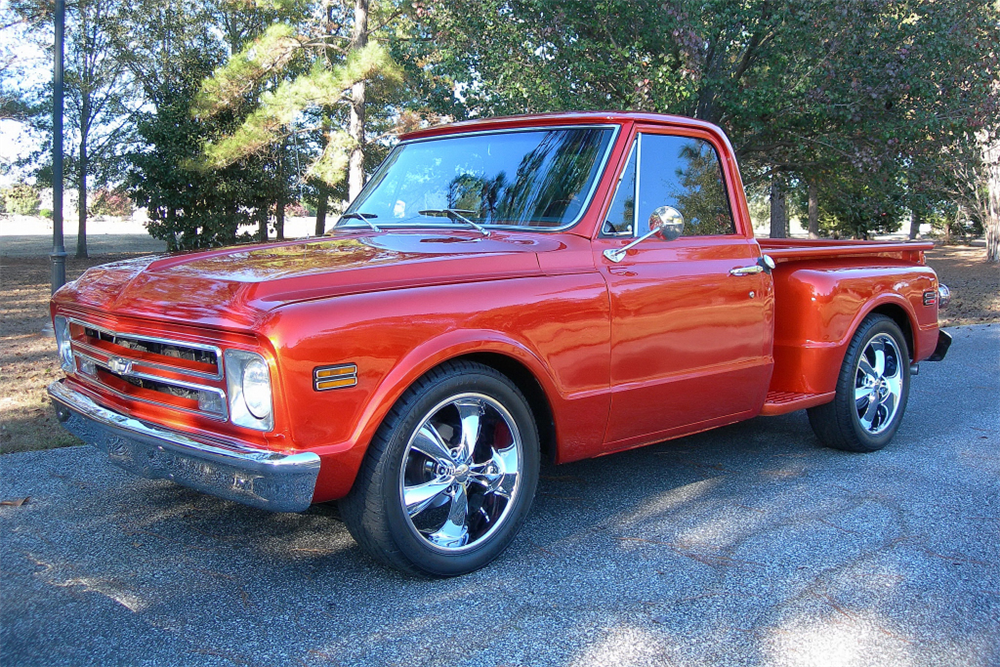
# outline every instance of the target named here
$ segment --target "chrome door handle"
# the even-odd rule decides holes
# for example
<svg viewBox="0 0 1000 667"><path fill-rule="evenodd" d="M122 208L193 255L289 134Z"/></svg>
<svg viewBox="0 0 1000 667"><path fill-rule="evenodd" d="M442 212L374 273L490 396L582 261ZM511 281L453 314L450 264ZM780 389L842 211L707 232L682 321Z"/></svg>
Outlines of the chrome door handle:
<svg viewBox="0 0 1000 667"><path fill-rule="evenodd" d="M764 271L764 269L760 264L734 268L729 271L730 276L744 276L758 274Z"/></svg>

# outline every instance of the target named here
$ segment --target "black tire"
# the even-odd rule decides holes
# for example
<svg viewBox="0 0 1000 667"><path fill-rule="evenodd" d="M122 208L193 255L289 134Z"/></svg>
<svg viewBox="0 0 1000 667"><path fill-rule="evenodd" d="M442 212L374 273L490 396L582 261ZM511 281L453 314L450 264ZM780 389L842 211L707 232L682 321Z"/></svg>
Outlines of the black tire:
<svg viewBox="0 0 1000 667"><path fill-rule="evenodd" d="M821 442L828 447L853 452L872 452L884 448L892 439L898 428L906 408L910 381L910 359L905 339L898 325L890 317L874 314L864 319L850 342L840 371L834 401L807 409L810 425Z"/></svg>
<svg viewBox="0 0 1000 667"><path fill-rule="evenodd" d="M512 541L528 513L537 486L540 456L537 429L529 404L513 382L497 370L475 362L459 361L443 364L414 383L391 410L371 442L351 493L340 502L343 520L358 543L379 562L408 573L444 577L464 574L481 568L499 556Z"/></svg>

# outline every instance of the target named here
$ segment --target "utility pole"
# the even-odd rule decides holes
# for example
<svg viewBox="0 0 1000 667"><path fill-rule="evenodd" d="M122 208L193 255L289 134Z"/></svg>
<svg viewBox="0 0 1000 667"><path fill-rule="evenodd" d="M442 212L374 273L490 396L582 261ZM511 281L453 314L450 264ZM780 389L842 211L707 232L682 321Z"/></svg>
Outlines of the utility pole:
<svg viewBox="0 0 1000 667"><path fill-rule="evenodd" d="M65 0L55 0L54 26L55 30L54 53L53 143L53 249L50 255L52 268L51 289L54 294L66 281L65 263L67 254L64 247L63 230L63 112L64 108L63 81Z"/></svg>

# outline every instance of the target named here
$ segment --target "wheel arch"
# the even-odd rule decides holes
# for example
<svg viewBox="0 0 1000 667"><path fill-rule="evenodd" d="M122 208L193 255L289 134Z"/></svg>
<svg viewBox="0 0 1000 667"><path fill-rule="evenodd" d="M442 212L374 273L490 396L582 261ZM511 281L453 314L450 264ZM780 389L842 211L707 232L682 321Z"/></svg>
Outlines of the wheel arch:
<svg viewBox="0 0 1000 667"><path fill-rule="evenodd" d="M447 361L465 360L477 362L494 369L503 374L514 383L526 398L535 420L542 454L550 462L556 460L556 432L552 408L549 398L535 375L526 365L516 358L497 352L476 352L458 356Z"/></svg>
<svg viewBox="0 0 1000 667"><path fill-rule="evenodd" d="M915 343L913 331L914 322L910 314L900 303L894 302L885 302L870 309L857 321L851 334L852 337L854 333L867 316L874 314L879 314L887 316L895 322L900 329L904 336L904 340L907 346L908 355L911 361L914 359L915 349Z"/></svg>
<svg viewBox="0 0 1000 667"><path fill-rule="evenodd" d="M814 316L801 319L792 317L794 304L806 309L804 299L794 294L786 294L785 322L794 322L791 328L786 324L782 338L775 343L775 368L769 391L817 394L831 392L836 388L838 374L851 340L865 319L873 314L880 314L890 318L902 331L909 358L913 360L919 346L915 340L918 323L910 303L901 295L889 292L872 295L863 303L851 304L847 290L831 288L826 291L827 304L839 301L845 306L840 309L844 316L838 320L822 315L822 309L808 309ZM776 332L782 325L776 324Z"/></svg>
<svg viewBox="0 0 1000 667"><path fill-rule="evenodd" d="M903 334L909 358L914 359L914 346L913 325L915 318L907 307L907 302L903 298L893 294L884 293L869 301L864 307L860 309L844 332L837 344L836 367L838 372L852 340L866 318L876 314L885 315L895 322Z"/></svg>
<svg viewBox="0 0 1000 667"><path fill-rule="evenodd" d="M536 420L542 454L554 460L557 454L555 416L551 397L559 388L541 359L524 345L496 332L459 330L423 344L398 361L371 399L354 439L364 452L392 408L413 384L428 373L446 363L462 360L475 361L495 369L510 379L525 396Z"/></svg>
<svg viewBox="0 0 1000 667"><path fill-rule="evenodd" d="M859 384L860 362L876 336L887 336L895 340L902 334L902 345L911 346L905 331L905 310L902 315L904 322L899 322L900 311L889 308L869 308L851 335L838 377L834 400L807 409L810 424L815 434L824 445L845 451L856 452L871 452L885 447L893 438L905 411L909 391L910 369L904 358L894 365L899 375L898 394L882 377L889 364L885 363L882 370L875 370L876 366L869 365L865 384ZM867 392L867 404L858 405L858 388ZM875 420L884 408L887 414L880 422L879 428L874 430ZM867 425L861 417L862 411L868 419ZM887 399L890 395L895 397L890 403ZM908 353L900 349L899 354Z"/></svg>

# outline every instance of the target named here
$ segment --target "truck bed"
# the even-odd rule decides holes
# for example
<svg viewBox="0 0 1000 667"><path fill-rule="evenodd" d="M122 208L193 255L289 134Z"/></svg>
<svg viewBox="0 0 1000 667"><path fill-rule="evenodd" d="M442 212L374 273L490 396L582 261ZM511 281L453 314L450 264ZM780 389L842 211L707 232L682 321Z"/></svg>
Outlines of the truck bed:
<svg viewBox="0 0 1000 667"><path fill-rule="evenodd" d="M777 415L821 404L833 399L836 379L849 338L867 312L878 312L892 317L906 334L914 362L931 354L936 338L936 308L930 312L921 301L926 292L936 290L933 274L925 265L924 253L935 245L930 242L887 242L850 240L772 239L757 239L763 251L775 261L775 368L761 415Z"/></svg>

